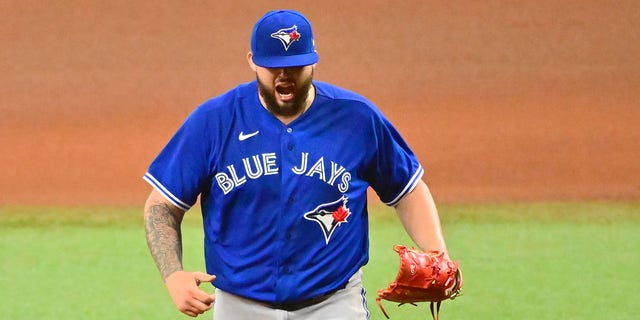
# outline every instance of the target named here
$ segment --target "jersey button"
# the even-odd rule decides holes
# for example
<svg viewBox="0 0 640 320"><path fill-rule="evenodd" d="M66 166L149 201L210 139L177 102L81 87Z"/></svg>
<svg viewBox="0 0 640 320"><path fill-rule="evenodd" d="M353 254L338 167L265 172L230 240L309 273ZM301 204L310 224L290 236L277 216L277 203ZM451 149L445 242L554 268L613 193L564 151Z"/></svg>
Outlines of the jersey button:
<svg viewBox="0 0 640 320"><path fill-rule="evenodd" d="M292 128L287 128L286 131L287 133L291 134L293 130Z"/></svg>
<svg viewBox="0 0 640 320"><path fill-rule="evenodd" d="M287 146L288 150L291 150L289 151L293 150L293 144L289 143Z"/></svg>

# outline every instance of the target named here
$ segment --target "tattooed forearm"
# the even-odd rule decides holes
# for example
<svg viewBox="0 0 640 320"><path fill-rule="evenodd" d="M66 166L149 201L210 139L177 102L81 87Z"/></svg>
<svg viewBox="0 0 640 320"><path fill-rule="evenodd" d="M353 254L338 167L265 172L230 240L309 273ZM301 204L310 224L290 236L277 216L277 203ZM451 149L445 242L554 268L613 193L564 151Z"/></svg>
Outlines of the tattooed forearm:
<svg viewBox="0 0 640 320"><path fill-rule="evenodd" d="M185 212L161 202L153 202L146 205L144 218L147 244L153 257L164 281L172 272L182 270L182 249L181 222Z"/></svg>

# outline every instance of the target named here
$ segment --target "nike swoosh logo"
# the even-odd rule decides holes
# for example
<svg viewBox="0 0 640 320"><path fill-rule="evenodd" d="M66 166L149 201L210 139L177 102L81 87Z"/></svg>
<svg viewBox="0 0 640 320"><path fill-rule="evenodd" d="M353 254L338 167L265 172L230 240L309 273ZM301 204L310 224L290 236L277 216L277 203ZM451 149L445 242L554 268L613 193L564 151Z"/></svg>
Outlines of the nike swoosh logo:
<svg viewBox="0 0 640 320"><path fill-rule="evenodd" d="M258 134L259 132L259 130L254 132L245 134L244 132L240 132L238 139L239 141L243 141L252 137Z"/></svg>

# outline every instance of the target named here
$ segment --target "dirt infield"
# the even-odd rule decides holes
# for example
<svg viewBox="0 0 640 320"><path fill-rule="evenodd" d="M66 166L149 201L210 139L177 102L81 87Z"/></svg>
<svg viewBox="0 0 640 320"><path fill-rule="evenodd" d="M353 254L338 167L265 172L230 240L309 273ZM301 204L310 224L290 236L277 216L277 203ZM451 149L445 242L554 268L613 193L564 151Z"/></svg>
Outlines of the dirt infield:
<svg viewBox="0 0 640 320"><path fill-rule="evenodd" d="M591 199L640 200L640 2L629 0L608 4L601 1L465 1L453 3L438 1L327 1L285 3L307 15L314 25L320 60L315 78L357 91L372 99L399 128L427 168L425 178L439 202ZM225 1L42 1L0 1L0 146L0 205L142 205L149 188L141 179L148 164L186 116L199 103L253 77L245 61L252 24L268 9L279 7L283 2Z"/></svg>

